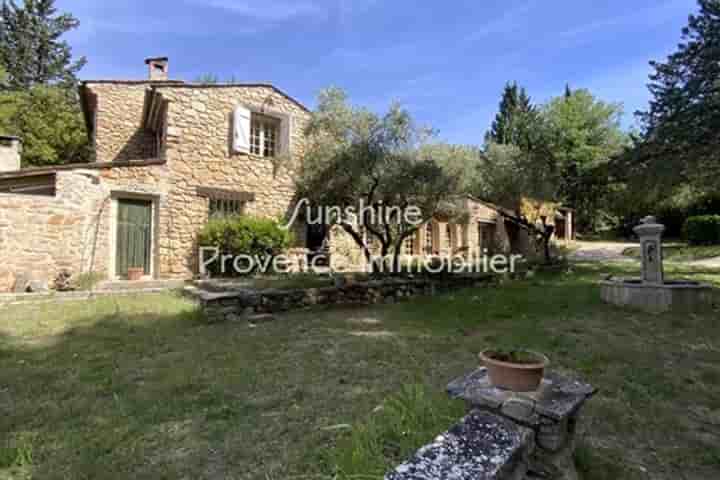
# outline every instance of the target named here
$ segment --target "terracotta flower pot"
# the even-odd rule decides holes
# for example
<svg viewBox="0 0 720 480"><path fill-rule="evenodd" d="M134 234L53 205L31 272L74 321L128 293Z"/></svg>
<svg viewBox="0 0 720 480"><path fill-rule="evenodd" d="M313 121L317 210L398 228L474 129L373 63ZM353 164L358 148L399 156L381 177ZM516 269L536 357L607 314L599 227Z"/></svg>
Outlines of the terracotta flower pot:
<svg viewBox="0 0 720 480"><path fill-rule="evenodd" d="M128 280L131 281L139 281L144 275L144 268L140 267L132 267L128 268Z"/></svg>
<svg viewBox="0 0 720 480"><path fill-rule="evenodd" d="M480 352L479 357L487 369L490 380L495 387L516 392L529 392L537 390L542 380L545 369L549 363L549 359L545 355L531 351L521 350L513 353L521 354L522 360L517 362L503 357L509 357L491 349Z"/></svg>

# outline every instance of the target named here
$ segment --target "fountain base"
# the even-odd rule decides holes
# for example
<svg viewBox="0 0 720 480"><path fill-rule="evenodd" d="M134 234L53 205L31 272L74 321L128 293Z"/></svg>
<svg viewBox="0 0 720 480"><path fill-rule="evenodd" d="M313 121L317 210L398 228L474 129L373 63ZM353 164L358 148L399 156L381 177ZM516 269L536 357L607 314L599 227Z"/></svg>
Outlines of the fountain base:
<svg viewBox="0 0 720 480"><path fill-rule="evenodd" d="M666 281L661 284L652 284L644 283L639 279L612 278L601 282L601 297L604 302L624 307L630 307L654 313L659 313L671 311L675 312L701 312L711 310L713 303L713 287L708 284L690 281Z"/></svg>

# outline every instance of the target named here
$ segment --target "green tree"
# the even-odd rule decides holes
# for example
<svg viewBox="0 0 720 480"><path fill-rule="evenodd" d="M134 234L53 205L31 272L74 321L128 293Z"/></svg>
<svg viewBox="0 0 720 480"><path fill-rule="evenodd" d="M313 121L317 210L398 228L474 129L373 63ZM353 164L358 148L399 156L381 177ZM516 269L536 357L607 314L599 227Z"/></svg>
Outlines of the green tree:
<svg viewBox="0 0 720 480"><path fill-rule="evenodd" d="M60 40L63 34L78 27L79 21L67 13L58 14L54 0L25 0L21 7L12 0L3 0L0 12L0 61L8 73L8 87L14 89L26 89L39 85L62 83L71 85L75 83L77 72L86 64L85 57L73 62L70 47L66 41Z"/></svg>
<svg viewBox="0 0 720 480"><path fill-rule="evenodd" d="M395 103L382 117L364 108L351 107L344 92L334 87L322 92L307 129L309 144L297 181L300 195L316 206L340 208L343 212L350 206L357 211L361 205L367 207L357 219L346 215L336 215L331 221L350 235L362 250L367 260L372 260L370 247L364 242L361 227L365 229L368 235L380 244L382 257L392 253L397 267L403 241L415 232L422 222L429 220L444 208L444 203L458 191L458 179L449 174L434 159L420 156L418 149L428 137L428 130L417 126L407 112ZM409 212L413 206L419 214L415 219L393 213L399 211ZM373 212L379 213L382 208L390 216L379 222Z"/></svg>
<svg viewBox="0 0 720 480"><path fill-rule="evenodd" d="M446 173L452 177L459 179L459 188L462 193L471 193L476 183L476 176L478 173L482 157L482 152L478 147L467 145L458 145L446 143L428 143L420 147L419 152L420 158L431 159L444 169Z"/></svg>
<svg viewBox="0 0 720 480"><path fill-rule="evenodd" d="M89 155L88 141L84 122L76 100L64 89L52 86L37 86L25 91L9 91L0 94L0 127L5 133L17 135L23 139L22 166L39 166L88 161Z"/></svg>
<svg viewBox="0 0 720 480"><path fill-rule="evenodd" d="M516 82L505 84L505 86L499 106L499 110L485 138L486 143L493 142L498 144L526 146L529 139L529 130L533 125L536 115L536 111L525 89L518 86Z"/></svg>
<svg viewBox="0 0 720 480"><path fill-rule="evenodd" d="M577 210L578 230L595 230L602 219L603 207L609 187L607 169L608 163L628 145L628 136L621 130L620 121L623 111L621 105L601 101L584 89L571 90L568 85L563 96L556 97L543 107L541 113L550 132L546 140L561 174L559 200Z"/></svg>
<svg viewBox="0 0 720 480"><path fill-rule="evenodd" d="M560 193L561 180L560 173L556 160L551 150L546 147L550 129L539 117L530 132L531 144L536 146L529 150L523 149L516 145L499 144L491 142L486 145L476 178L475 195L505 207L499 211L503 216L528 232L543 252L546 262L552 262L550 242L555 229L554 216Z"/></svg>
<svg viewBox="0 0 720 480"><path fill-rule="evenodd" d="M676 52L668 56L665 62L650 62L655 71L650 76L649 90L652 96L648 111L639 114L644 126L642 139L631 152L628 159L647 183L651 177L658 186L658 191L667 193L666 188L689 184L706 191L716 190L720 180L720 68L720 0L699 0L699 13L689 17L688 24L682 31L681 41Z"/></svg>

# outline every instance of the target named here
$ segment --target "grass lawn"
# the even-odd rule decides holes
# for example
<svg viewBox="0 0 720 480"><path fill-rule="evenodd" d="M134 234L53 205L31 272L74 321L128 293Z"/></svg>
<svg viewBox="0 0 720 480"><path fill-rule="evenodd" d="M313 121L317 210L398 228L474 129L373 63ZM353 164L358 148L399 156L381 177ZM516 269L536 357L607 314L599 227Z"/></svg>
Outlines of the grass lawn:
<svg viewBox="0 0 720 480"><path fill-rule="evenodd" d="M679 262L699 260L720 257L720 245L708 246L669 245L663 247L663 253L665 260ZM640 259L640 247L632 247L624 251L622 255L633 258Z"/></svg>
<svg viewBox="0 0 720 480"><path fill-rule="evenodd" d="M577 460L587 479L720 478L720 314L656 316L620 310L600 303L597 282L601 275L632 267L599 265L577 266L572 274L543 275L493 288L475 289L393 305L292 313L253 328L241 323L205 325L191 303L169 294L111 298L73 303L10 306L0 312L0 478L75 479L245 479L332 478L335 473L354 479L381 478L385 469L458 419L464 407L446 399L441 390L450 379L478 365L476 353L488 345L516 344L547 352L556 367L576 370L601 389L586 407ZM696 272L669 266L671 276L700 278L720 284L720 272Z"/></svg>

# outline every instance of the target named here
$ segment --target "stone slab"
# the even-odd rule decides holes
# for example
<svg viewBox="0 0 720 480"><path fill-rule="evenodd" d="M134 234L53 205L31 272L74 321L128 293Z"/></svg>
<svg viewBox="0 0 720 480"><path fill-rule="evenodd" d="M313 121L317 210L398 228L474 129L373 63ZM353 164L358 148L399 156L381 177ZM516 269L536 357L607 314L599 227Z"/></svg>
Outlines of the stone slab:
<svg viewBox="0 0 720 480"><path fill-rule="evenodd" d="M447 392L451 397L463 399L474 407L487 408L505 413L511 412L508 416L520 422L534 426L539 425L541 418L547 418L557 422L562 421L577 411L584 402L596 392L595 388L588 384L553 371L547 371L543 380L537 391L524 393L513 392L495 387L490 381L486 368L482 367L447 384ZM513 412L522 412L523 418L518 418ZM526 406L528 402L533 405L532 410Z"/></svg>
<svg viewBox="0 0 720 480"><path fill-rule="evenodd" d="M467 415L460 422L438 437L430 444L423 447L411 458L386 474L385 480L435 480L442 479L465 480L516 480L524 479L527 472L528 455L532 448L533 432L502 417L488 412L476 410Z"/></svg>

